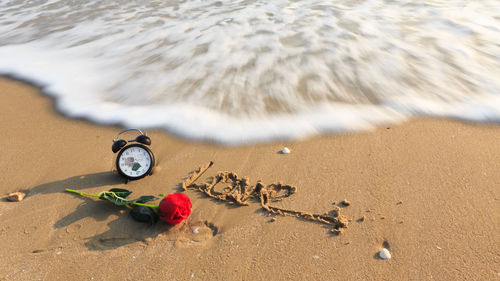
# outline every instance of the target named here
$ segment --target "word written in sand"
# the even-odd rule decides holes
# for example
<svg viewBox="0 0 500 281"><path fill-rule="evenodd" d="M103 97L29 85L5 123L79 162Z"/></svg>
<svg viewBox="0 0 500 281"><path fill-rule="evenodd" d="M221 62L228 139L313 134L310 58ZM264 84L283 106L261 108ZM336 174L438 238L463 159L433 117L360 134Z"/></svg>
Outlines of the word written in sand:
<svg viewBox="0 0 500 281"><path fill-rule="evenodd" d="M299 217L304 219L332 225L331 231L336 234L341 234L348 225L348 219L344 216L340 214L340 208L336 207L331 213L320 214L291 210L270 206L269 203L282 200L297 192L297 188L293 186L279 183L265 186L260 180L254 186L250 185L249 179L245 177L241 178L233 172L218 172L216 176L210 178L207 183L197 184L194 182L206 171L213 165L213 161L199 168L188 178L182 184L183 190L192 189L205 193L208 197L242 206L248 205L248 200L251 198L257 199L260 203L261 207L270 213L285 216ZM220 183L228 185L222 192L216 191L215 187Z"/></svg>

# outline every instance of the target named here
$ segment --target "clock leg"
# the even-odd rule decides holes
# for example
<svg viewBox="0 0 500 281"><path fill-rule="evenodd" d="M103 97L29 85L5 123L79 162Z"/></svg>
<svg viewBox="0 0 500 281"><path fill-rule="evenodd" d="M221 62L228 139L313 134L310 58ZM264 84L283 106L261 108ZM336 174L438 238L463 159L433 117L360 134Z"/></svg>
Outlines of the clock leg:
<svg viewBox="0 0 500 281"><path fill-rule="evenodd" d="M129 179L125 179L125 184L128 184L130 180Z"/></svg>

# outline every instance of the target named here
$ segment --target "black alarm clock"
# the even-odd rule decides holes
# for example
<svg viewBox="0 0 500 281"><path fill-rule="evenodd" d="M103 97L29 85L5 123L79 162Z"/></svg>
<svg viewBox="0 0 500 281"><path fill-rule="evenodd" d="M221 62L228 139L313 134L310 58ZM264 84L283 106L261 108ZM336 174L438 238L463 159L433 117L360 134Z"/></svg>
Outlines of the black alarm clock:
<svg viewBox="0 0 500 281"><path fill-rule="evenodd" d="M155 164L155 158L153 152L150 150L151 140L145 133L138 129L128 129L119 133L113 141L112 149L113 153L118 153L116 160L116 166L118 173L128 180L135 180L140 179L152 173L152 170ZM129 131L136 131L140 133L134 140L129 140L119 139L119 135Z"/></svg>

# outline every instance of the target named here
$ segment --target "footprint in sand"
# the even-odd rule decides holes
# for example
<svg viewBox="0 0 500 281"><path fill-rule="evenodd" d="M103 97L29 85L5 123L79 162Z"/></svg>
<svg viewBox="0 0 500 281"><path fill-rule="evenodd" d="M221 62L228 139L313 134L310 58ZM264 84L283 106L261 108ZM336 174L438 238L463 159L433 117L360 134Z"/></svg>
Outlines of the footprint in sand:
<svg viewBox="0 0 500 281"><path fill-rule="evenodd" d="M175 241L174 245L177 247L187 247L191 245L202 245L210 240L219 233L219 228L212 223L205 221L192 221L182 226L181 226L177 233L172 233L175 237Z"/></svg>
<svg viewBox="0 0 500 281"><path fill-rule="evenodd" d="M106 232L90 238L85 244L90 250L104 250L113 249L128 245L142 242L146 246L153 245L157 243L163 243L167 241L173 242L174 246L179 247L201 246L204 245L219 233L219 228L212 223L205 221L194 219L176 226L157 225L156 227L143 229L129 232L118 232L115 230L110 230ZM70 231L76 230L78 227L75 225Z"/></svg>
<svg viewBox="0 0 500 281"><path fill-rule="evenodd" d="M36 226L28 226L24 229L23 233L27 235L28 235L32 234L38 230L38 227Z"/></svg>
<svg viewBox="0 0 500 281"><path fill-rule="evenodd" d="M72 224L67 227L66 228L66 233L70 233L69 234L78 232L82 227L82 225L78 223L74 224Z"/></svg>
<svg viewBox="0 0 500 281"><path fill-rule="evenodd" d="M118 237L100 238L93 241L89 244L86 246L90 246L94 250L103 250L116 248L130 244L140 241L138 240L128 236L124 236L122 237Z"/></svg>
<svg viewBox="0 0 500 281"><path fill-rule="evenodd" d="M214 224L207 222L209 221L204 222L198 226L199 225L192 225L192 240L195 242L202 242L210 239L216 235L217 235L218 231L218 226L217 228Z"/></svg>
<svg viewBox="0 0 500 281"><path fill-rule="evenodd" d="M77 237L80 232L80 231L82 228L82 224L78 223L73 223L65 228L64 230L58 232L57 237L60 238L64 238L69 236L72 237Z"/></svg>

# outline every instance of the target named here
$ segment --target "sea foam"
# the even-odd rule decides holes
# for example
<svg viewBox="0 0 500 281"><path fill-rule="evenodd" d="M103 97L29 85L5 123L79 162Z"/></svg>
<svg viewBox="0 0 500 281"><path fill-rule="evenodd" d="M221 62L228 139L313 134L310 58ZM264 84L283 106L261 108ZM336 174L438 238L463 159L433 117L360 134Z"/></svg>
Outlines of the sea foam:
<svg viewBox="0 0 500 281"><path fill-rule="evenodd" d="M55 97L58 110L71 117L87 118L95 122L145 128L159 127L183 137L232 144L279 139L295 139L323 133L370 129L380 124L399 122L415 116L449 117L480 122L500 122L500 5L497 0L467 1L385 1L381 0L341 1L280 0L272 1L78 1L42 0L34 1L8 0L0 2L0 73L13 75L36 82L47 93Z"/></svg>

